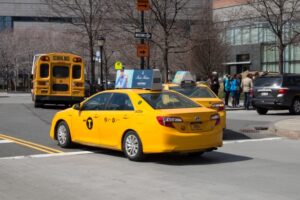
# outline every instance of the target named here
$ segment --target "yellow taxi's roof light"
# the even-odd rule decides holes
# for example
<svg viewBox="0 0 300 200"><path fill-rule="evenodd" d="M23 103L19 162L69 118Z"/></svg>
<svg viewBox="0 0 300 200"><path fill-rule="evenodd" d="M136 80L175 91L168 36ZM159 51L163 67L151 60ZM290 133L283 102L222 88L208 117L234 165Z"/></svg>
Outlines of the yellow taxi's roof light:
<svg viewBox="0 0 300 200"><path fill-rule="evenodd" d="M185 80L181 82L181 87L196 87L197 86L195 82L196 81L190 80Z"/></svg>
<svg viewBox="0 0 300 200"><path fill-rule="evenodd" d="M141 89L158 90L162 90L162 81L161 74L159 70L126 70L122 69L117 72L115 87L117 89L125 89L123 88L132 89Z"/></svg>
<svg viewBox="0 0 300 200"><path fill-rule="evenodd" d="M192 75L189 71L177 71L173 80L172 83L176 84L180 84L184 81L194 81L194 77Z"/></svg>

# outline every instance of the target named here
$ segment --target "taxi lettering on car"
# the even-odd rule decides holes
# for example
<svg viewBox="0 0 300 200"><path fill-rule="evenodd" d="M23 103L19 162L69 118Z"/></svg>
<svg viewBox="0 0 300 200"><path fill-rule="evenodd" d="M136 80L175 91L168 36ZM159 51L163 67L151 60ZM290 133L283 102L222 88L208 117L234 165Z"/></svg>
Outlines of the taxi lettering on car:
<svg viewBox="0 0 300 200"><path fill-rule="evenodd" d="M143 159L145 154L156 153L178 152L191 153L201 153L214 150L222 146L223 129L221 125L220 116L215 110L203 107L183 95L176 92L162 90L161 77L159 71L147 70L135 70L132 72L125 70L126 78L123 71L118 74L127 80L128 84L123 86L129 89L118 89L109 91L101 92L66 110L59 112L54 116L50 132L51 138L57 140L59 145L63 147L69 147L74 143L78 143L87 145L112 149L122 151L130 160L137 161ZM138 84L149 89L132 89L133 86L137 87Z"/></svg>
<svg viewBox="0 0 300 200"><path fill-rule="evenodd" d="M172 83L164 84L163 87L164 90L170 90L178 92L188 97L194 101L208 108L210 108L216 110L220 116L221 120L221 124L223 128L226 128L226 115L225 106L223 102L207 85L203 84L196 84L192 79L192 77L189 72L181 71L176 74L176 75Z"/></svg>

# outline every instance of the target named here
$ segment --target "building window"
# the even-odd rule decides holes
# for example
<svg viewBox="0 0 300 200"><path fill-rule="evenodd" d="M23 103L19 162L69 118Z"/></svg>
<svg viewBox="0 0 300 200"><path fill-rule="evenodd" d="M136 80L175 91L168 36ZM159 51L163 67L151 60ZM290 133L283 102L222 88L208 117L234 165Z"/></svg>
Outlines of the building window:
<svg viewBox="0 0 300 200"><path fill-rule="evenodd" d="M5 29L8 28L12 28L13 23L12 22L12 17L5 16L1 16L0 19L0 31Z"/></svg>

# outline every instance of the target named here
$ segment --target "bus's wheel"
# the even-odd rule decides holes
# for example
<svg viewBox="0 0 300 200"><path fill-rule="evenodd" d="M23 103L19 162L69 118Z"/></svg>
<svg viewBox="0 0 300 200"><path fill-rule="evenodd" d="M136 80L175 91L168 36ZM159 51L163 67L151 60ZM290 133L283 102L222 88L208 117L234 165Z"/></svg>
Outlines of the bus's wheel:
<svg viewBox="0 0 300 200"><path fill-rule="evenodd" d="M123 149L124 153L129 160L134 161L140 161L144 159L144 157L141 140L139 138L137 134L133 131L128 131L130 132L127 132L123 139Z"/></svg>
<svg viewBox="0 0 300 200"><path fill-rule="evenodd" d="M34 107L37 108L41 107L43 105L41 103L35 100L34 103Z"/></svg>
<svg viewBox="0 0 300 200"><path fill-rule="evenodd" d="M55 130L56 140L57 138L58 144L58 145L64 148L67 148L72 146L72 142L69 128L66 122L62 121L60 121Z"/></svg>

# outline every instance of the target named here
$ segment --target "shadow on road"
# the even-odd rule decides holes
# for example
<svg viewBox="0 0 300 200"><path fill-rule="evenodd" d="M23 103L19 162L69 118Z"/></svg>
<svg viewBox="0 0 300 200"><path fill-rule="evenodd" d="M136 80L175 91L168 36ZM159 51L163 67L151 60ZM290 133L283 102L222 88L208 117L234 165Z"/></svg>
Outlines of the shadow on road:
<svg viewBox="0 0 300 200"><path fill-rule="evenodd" d="M225 129L224 132L223 136L223 140L234 140L247 139L251 139L250 137L240 132L237 132L229 129Z"/></svg>
<svg viewBox="0 0 300 200"><path fill-rule="evenodd" d="M227 163L238 162L250 160L254 159L253 158L244 156L214 151L213 152L209 152L205 153L202 155L192 155L194 156L189 155L170 153L172 154L153 154L147 155L144 161L142 162L149 163L154 163L166 165L176 165L180 166L187 165L207 165ZM127 159L122 152L104 149L89 147L82 146L80 145L76 145L76 147L81 149L82 150L91 151L95 153L96 154L100 154L121 158Z"/></svg>

